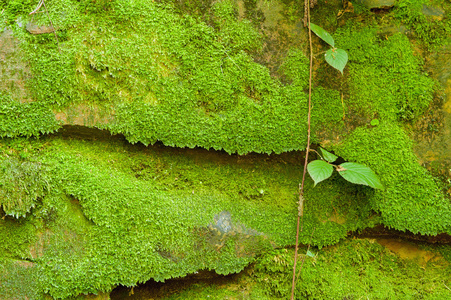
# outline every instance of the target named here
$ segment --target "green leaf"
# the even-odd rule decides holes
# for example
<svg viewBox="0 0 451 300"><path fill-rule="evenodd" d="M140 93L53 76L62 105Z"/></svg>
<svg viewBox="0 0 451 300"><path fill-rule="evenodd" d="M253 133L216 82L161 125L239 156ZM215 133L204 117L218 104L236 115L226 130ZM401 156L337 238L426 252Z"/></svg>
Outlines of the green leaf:
<svg viewBox="0 0 451 300"><path fill-rule="evenodd" d="M348 56L346 51L341 49L335 48L331 49L330 49L326 52L325 57L326 62L334 68L338 70L343 74L343 71L346 65L348 60Z"/></svg>
<svg viewBox="0 0 451 300"><path fill-rule="evenodd" d="M370 123L370 125L375 126L379 125L379 123L380 123L378 119L373 119Z"/></svg>
<svg viewBox="0 0 451 300"><path fill-rule="evenodd" d="M310 28L315 34L332 47L334 47L334 40L332 36L325 30L321 27L312 23L310 23Z"/></svg>
<svg viewBox="0 0 451 300"><path fill-rule="evenodd" d="M314 256L315 258L315 254L309 250L306 252L306 255L313 258Z"/></svg>
<svg viewBox="0 0 451 300"><path fill-rule="evenodd" d="M380 181L377 175L368 167L357 163L348 162L340 165L341 168L338 169L339 173L343 178L352 183L366 185L376 189L384 189L384 187Z"/></svg>
<svg viewBox="0 0 451 300"><path fill-rule="evenodd" d="M314 181L315 182L314 186L320 182L330 177L333 171L333 166L324 161L320 160L314 160L307 165L307 170L310 175Z"/></svg>
<svg viewBox="0 0 451 300"><path fill-rule="evenodd" d="M322 148L321 149L322 155L324 159L330 163L331 163L337 160L338 158L337 156L329 152Z"/></svg>

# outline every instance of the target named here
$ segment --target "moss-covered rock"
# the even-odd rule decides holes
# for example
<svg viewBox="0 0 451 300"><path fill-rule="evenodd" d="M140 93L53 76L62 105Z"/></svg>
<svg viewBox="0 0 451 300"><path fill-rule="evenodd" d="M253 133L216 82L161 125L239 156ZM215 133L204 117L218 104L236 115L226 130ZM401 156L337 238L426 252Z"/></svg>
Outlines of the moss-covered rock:
<svg viewBox="0 0 451 300"><path fill-rule="evenodd" d="M7 216L0 220L2 232L10 237L4 244L4 257L10 259L19 258L35 262L29 272L35 272L39 278L37 289L58 298L99 291L109 291L118 284L133 286L151 279L159 281L182 276L203 269L215 270L219 274L237 273L253 261L257 255L270 249L293 245L295 231L297 180L300 176L301 160L299 152L280 156L254 155L243 157L202 150L180 150L163 147L146 148L138 145L132 146L117 138L109 139L100 135L96 140L75 140L58 137L48 137L32 142L28 140L2 140L3 152L26 165L28 160L39 161L46 169L47 186L44 194L40 194L30 214L19 222ZM333 244L346 236L348 232L372 226L378 222L364 196L370 189L360 189L336 177L320 189L312 189L313 183L309 181L306 195L308 209L305 218L305 231L301 237L301 241L321 247ZM22 246L18 247L16 239L21 240ZM337 180L342 188L335 188Z"/></svg>
<svg viewBox="0 0 451 300"><path fill-rule="evenodd" d="M298 269L295 299L332 299L355 298L386 299L413 298L434 299L447 298L450 272L449 264L439 252L440 247L430 246L419 246L411 242L394 238L376 239L368 238L343 241L333 246L321 249L311 248L307 251L307 247L301 249L302 270ZM133 289L122 287L115 289L111 294L111 299L162 299L166 300L243 298L248 299L286 299L290 292L294 249L277 249L266 253L242 273L225 277L202 273L197 274L184 279L172 280L163 285L150 282ZM408 249L410 257L401 254Z"/></svg>
<svg viewBox="0 0 451 300"><path fill-rule="evenodd" d="M303 156L299 151L306 147L308 61L304 53L306 33L296 15L304 9L292 1L279 2L273 12L258 1L151 2L143 0L131 1L49 0L45 2L57 31L58 43L52 33L33 35L25 29L34 8L28 1L0 3L0 22L7 25L0 37L0 80L0 174L6 179L0 185L0 234L6 237L0 247L0 298L68 298L87 293L108 292L118 285L132 286L150 279L162 281L205 269L224 274L240 272L262 253L270 253L258 262L262 287L273 297L285 289L288 264L284 249L294 245L297 203ZM339 0L317 5L311 18L332 32L338 47L346 49L350 58L344 77L324 63L318 54L324 50L320 40L315 40L312 122L312 140L345 159L372 167L387 189L379 191L347 182L337 174L314 188L310 178L305 183L305 207L300 242L320 248L338 243L350 233L380 224L400 230L432 235L451 232L451 206L440 182L418 163L408 131L429 108L437 93L437 84L424 72L422 56L434 47L413 21L418 8L400 0L392 12L353 11ZM343 276L327 269L327 261L350 270L356 260L344 261L333 255L326 256L323 270L307 269L307 285L298 285L298 294L315 298L353 296L348 285L337 291ZM366 244L362 247L348 246L351 258L361 251L370 266L381 250ZM389 298L402 289L395 283L390 290L375 292L374 297ZM389 31L397 19L418 33L412 36L405 30ZM46 13L33 16L35 26L49 25ZM265 273L275 272L275 286L265 282ZM432 27L446 32L449 20L443 17L444 26ZM123 134L131 145L119 137L109 138L110 133ZM328 279L334 287L324 287ZM108 129L107 133L89 127ZM83 125L77 128L61 125Z"/></svg>
<svg viewBox="0 0 451 300"><path fill-rule="evenodd" d="M348 160L364 163L377 172L386 188L384 191L377 191L369 199L373 209L380 212L385 225L400 230L408 230L412 232L433 235L444 232L451 233L451 203L440 191L440 186L428 172L417 163L417 158L412 152L412 142L399 126L383 123L374 128L359 128L349 135L344 142L336 147L337 153Z"/></svg>
<svg viewBox="0 0 451 300"><path fill-rule="evenodd" d="M396 33L391 36L379 36L376 23L362 28L354 23L348 23L348 25L337 30L337 39L342 47L348 51L350 56L349 71L349 98L347 102L352 111L357 112L358 116L370 120L374 118L386 119L388 121L410 121L422 114L431 102L436 88L433 80L425 73L423 68L424 60L415 54L409 39L401 33Z"/></svg>
<svg viewBox="0 0 451 300"><path fill-rule="evenodd" d="M59 45L51 34L31 35L22 28L14 28L23 49L33 75L27 82L37 106L54 111L59 120L71 121L63 115L81 104L91 106L110 115L108 122L97 120L88 125L105 128L115 133L123 133L132 143L141 142L147 145L159 141L171 146L223 149L230 153L262 152L267 153L304 149L306 141L304 136L305 124L306 104L305 89L307 72L306 57L297 72L303 80L289 86L284 86L275 78L270 76L268 69L255 62L252 55L261 48L262 38L255 26L245 19L238 19L236 13L236 3L228 1L219 2L211 6L211 20L207 23L189 15L179 15L172 7L145 1L139 2L115 1L108 5L101 18L96 15L83 13L83 5L77 1L68 0L58 4L48 1L47 5L54 23L58 24ZM54 130L54 124L40 124L32 127L34 135ZM22 135L31 132L31 128L17 128L16 132L2 131L2 135ZM38 24L48 22L45 18L37 19Z"/></svg>

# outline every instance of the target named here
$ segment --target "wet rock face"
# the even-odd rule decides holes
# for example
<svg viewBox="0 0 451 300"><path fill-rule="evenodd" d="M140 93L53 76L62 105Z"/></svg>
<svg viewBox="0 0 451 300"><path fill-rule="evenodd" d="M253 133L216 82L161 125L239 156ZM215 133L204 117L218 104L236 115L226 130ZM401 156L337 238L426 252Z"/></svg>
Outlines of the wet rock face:
<svg viewBox="0 0 451 300"><path fill-rule="evenodd" d="M415 136L416 144L414 149L421 163L436 175L442 178L446 182L451 179L451 116L451 47L447 46L427 57L426 70L439 82L444 92L437 96L435 103L419 121L417 130ZM445 193L451 198L451 186L447 186Z"/></svg>
<svg viewBox="0 0 451 300"><path fill-rule="evenodd" d="M214 216L214 222L209 224L206 228L202 229L206 232L206 241L218 250L223 247L228 240L233 239L238 242L236 256L245 256L251 254L255 254L259 252L260 243L259 242L264 236L263 234L242 224L238 221L233 221L231 213L225 210Z"/></svg>
<svg viewBox="0 0 451 300"><path fill-rule="evenodd" d="M19 40L13 36L13 31L9 29L0 29L0 91L6 93L10 93L17 99L22 102L27 102L32 100L29 97L29 93L26 87L26 81L31 75L26 62L23 58Z"/></svg>
<svg viewBox="0 0 451 300"><path fill-rule="evenodd" d="M232 229L232 223L231 216L230 212L226 211L224 211L220 213L221 214L215 216L215 224L210 224L211 227L220 231L221 234L224 234L228 232Z"/></svg>
<svg viewBox="0 0 451 300"><path fill-rule="evenodd" d="M53 27L54 26L48 26L42 25L44 26L39 26L30 22L26 25L26 30L32 34L41 34L50 33L55 31Z"/></svg>
<svg viewBox="0 0 451 300"><path fill-rule="evenodd" d="M443 19L445 15L445 11L440 7L431 6L425 5L423 5L422 12L425 16L429 16L432 17L433 20L435 20L439 21Z"/></svg>

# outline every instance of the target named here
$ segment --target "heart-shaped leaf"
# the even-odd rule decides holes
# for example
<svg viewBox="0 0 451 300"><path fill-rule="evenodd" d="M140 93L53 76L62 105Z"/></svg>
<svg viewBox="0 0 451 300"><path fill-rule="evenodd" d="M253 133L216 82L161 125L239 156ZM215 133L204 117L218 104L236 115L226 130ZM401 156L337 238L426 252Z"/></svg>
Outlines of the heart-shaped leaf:
<svg viewBox="0 0 451 300"><path fill-rule="evenodd" d="M307 165L307 170L310 175L315 183L313 184L315 185L324 180L330 177L333 171L333 166L324 161L320 160L314 160Z"/></svg>
<svg viewBox="0 0 451 300"><path fill-rule="evenodd" d="M321 27L312 23L310 23L310 28L315 34L332 47L334 47L334 40L332 36L325 30Z"/></svg>
<svg viewBox="0 0 451 300"><path fill-rule="evenodd" d="M343 178L352 183L366 185L376 189L384 189L384 187L380 181L377 175L368 167L357 163L348 162L340 165L341 168L338 169L339 173Z"/></svg>
<svg viewBox="0 0 451 300"><path fill-rule="evenodd" d="M335 155L329 152L322 148L321 147L321 151L324 159L330 163L332 163L338 159L339 158Z"/></svg>
<svg viewBox="0 0 451 300"><path fill-rule="evenodd" d="M346 65L348 60L348 56L346 51L341 49L335 48L328 50L325 55L325 59L327 63L328 63L334 68L338 70L343 74L343 71Z"/></svg>
<svg viewBox="0 0 451 300"><path fill-rule="evenodd" d="M370 125L375 126L379 125L379 123L380 123L378 119L373 119L370 123Z"/></svg>

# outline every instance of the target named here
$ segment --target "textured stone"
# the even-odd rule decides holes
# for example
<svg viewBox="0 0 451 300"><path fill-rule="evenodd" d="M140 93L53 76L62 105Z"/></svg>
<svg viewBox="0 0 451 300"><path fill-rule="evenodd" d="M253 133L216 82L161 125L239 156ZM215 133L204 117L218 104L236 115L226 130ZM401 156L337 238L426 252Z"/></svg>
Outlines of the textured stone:
<svg viewBox="0 0 451 300"><path fill-rule="evenodd" d="M13 35L13 31L7 27L0 31L0 90L6 94L10 94L13 98L21 102L30 102L31 100L30 93L26 85L27 80L31 77L31 74L27 63L23 56L23 53L20 47L20 41Z"/></svg>
<svg viewBox="0 0 451 300"><path fill-rule="evenodd" d="M423 5L422 12L425 16L429 16L433 18L433 19L437 21L441 21L444 18L445 12L442 8L433 6Z"/></svg>
<svg viewBox="0 0 451 300"><path fill-rule="evenodd" d="M32 34L41 34L50 33L55 31L52 25L49 26L43 25L44 26L39 26L30 22L26 25L26 30Z"/></svg>

